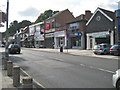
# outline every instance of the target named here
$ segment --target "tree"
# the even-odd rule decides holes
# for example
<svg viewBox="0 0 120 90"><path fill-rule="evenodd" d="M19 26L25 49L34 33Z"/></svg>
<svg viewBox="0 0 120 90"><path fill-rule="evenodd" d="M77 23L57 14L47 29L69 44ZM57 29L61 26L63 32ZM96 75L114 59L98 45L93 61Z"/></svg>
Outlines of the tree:
<svg viewBox="0 0 120 90"><path fill-rule="evenodd" d="M56 13L60 11L54 11L50 9L48 10L47 10L43 13L40 14L40 15L35 22L36 23L41 22L52 16Z"/></svg>
<svg viewBox="0 0 120 90"><path fill-rule="evenodd" d="M28 26L32 23L31 22L27 20L23 20L23 21L19 23L22 28L26 27L24 26Z"/></svg>
<svg viewBox="0 0 120 90"><path fill-rule="evenodd" d="M16 19L15 21L11 22L9 28L8 27L8 32L9 34L13 34L16 33L17 30L20 30L20 28L23 28L27 26L31 25L31 22L27 20L23 20L23 21L19 23Z"/></svg>

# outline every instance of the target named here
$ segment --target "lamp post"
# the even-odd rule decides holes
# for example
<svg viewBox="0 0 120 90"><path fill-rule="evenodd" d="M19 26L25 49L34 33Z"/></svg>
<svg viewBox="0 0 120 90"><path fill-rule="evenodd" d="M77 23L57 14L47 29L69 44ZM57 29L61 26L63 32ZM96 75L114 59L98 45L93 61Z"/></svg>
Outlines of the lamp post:
<svg viewBox="0 0 120 90"><path fill-rule="evenodd" d="M6 15L6 47L5 52L7 52L8 39L8 21L9 9L9 0L7 0L7 4Z"/></svg>

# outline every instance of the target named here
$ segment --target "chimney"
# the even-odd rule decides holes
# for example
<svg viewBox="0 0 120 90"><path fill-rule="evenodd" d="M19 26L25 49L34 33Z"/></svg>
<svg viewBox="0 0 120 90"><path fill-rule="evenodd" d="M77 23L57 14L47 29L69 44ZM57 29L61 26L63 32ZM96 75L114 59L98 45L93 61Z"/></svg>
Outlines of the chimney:
<svg viewBox="0 0 120 90"><path fill-rule="evenodd" d="M81 14L80 17L81 21L83 19L85 19L85 15L83 14Z"/></svg>
<svg viewBox="0 0 120 90"><path fill-rule="evenodd" d="M90 19L92 15L90 10L86 10L85 13L85 17L88 21Z"/></svg>

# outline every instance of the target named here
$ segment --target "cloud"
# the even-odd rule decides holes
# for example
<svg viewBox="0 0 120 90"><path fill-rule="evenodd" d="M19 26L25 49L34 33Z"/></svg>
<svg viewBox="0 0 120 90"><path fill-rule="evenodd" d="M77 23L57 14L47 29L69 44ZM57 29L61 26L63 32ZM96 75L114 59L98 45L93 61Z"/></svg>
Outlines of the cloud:
<svg viewBox="0 0 120 90"><path fill-rule="evenodd" d="M36 17L39 13L40 11L35 8L31 7L29 8L27 8L27 9L23 11L19 11L18 13L20 16L27 17Z"/></svg>

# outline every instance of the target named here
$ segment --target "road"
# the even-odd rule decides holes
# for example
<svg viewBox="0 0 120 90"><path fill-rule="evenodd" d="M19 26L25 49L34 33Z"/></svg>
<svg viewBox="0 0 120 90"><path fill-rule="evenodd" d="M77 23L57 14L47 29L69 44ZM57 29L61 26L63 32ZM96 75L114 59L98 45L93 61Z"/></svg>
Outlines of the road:
<svg viewBox="0 0 120 90"><path fill-rule="evenodd" d="M23 49L21 54L14 54L10 55L10 60L17 64L23 69L37 81L47 88L113 88L112 83L112 77L113 73L117 70L118 64L118 60L110 59L105 59L93 57L77 56L67 54L59 53L53 53L38 51L26 49Z"/></svg>

